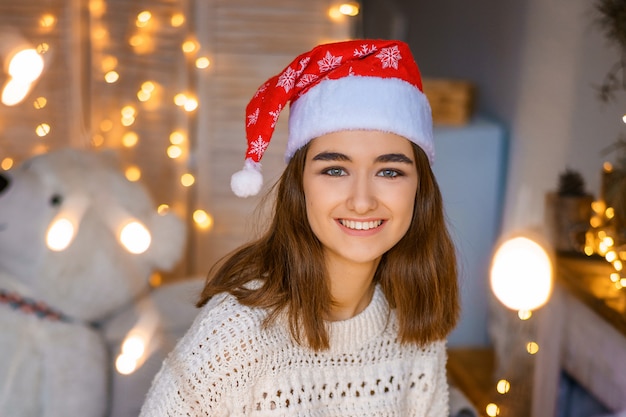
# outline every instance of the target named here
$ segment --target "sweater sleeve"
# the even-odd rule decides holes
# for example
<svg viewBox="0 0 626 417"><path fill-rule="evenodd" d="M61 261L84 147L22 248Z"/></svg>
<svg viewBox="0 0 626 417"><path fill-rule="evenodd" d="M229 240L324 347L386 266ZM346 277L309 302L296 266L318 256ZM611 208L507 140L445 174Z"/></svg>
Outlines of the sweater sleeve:
<svg viewBox="0 0 626 417"><path fill-rule="evenodd" d="M232 362L237 359L227 353L233 351L232 345L239 343L237 339L232 337L238 332L224 324L232 322L232 308L224 308L224 304L234 307L237 302L227 297L219 300L214 299L202 309L192 325L163 363L161 368L155 377L141 410L140 417L209 416L221 417L229 415L230 411L225 400L231 380L229 371L234 364ZM225 327L229 330L224 332Z"/></svg>

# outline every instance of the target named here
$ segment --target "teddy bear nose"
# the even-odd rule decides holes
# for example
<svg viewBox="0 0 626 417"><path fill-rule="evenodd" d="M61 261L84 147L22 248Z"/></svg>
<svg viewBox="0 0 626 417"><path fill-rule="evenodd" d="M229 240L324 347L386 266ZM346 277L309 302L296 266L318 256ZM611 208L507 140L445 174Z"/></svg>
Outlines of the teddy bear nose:
<svg viewBox="0 0 626 417"><path fill-rule="evenodd" d="M4 191L9 185L10 181L9 182L9 178L4 175L0 174L0 193Z"/></svg>

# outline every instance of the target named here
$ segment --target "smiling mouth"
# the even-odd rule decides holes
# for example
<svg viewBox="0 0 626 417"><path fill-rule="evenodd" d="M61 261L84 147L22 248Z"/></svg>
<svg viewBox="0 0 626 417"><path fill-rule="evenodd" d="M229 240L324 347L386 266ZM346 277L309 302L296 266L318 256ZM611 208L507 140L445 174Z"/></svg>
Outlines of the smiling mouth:
<svg viewBox="0 0 626 417"><path fill-rule="evenodd" d="M376 228L383 224L383 220L369 221L364 222L349 220L339 219L339 223L345 227L354 230L368 230Z"/></svg>

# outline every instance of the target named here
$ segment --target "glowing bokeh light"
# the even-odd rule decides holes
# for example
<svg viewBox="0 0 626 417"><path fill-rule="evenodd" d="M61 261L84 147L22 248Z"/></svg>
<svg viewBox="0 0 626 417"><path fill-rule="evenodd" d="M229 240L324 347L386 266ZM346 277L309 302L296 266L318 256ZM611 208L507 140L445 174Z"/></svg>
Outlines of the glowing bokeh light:
<svg viewBox="0 0 626 417"><path fill-rule="evenodd" d="M7 73L14 79L23 82L31 83L37 80L43 71L44 67L44 62L42 56L34 49L23 49L12 56L7 69Z"/></svg>
<svg viewBox="0 0 626 417"><path fill-rule="evenodd" d="M170 20L170 24L174 27L178 27L182 26L185 22L185 18L184 14L180 13L176 13L174 14L173 14Z"/></svg>
<svg viewBox="0 0 626 417"><path fill-rule="evenodd" d="M14 160L12 158L8 157L5 157L0 163L0 168L4 170L8 170L12 168L14 164Z"/></svg>
<svg viewBox="0 0 626 417"><path fill-rule="evenodd" d="M21 82L18 80L10 79L5 85L2 91L1 99L2 103L8 106L13 106L18 104L22 102L26 97L30 91L32 84L28 82Z"/></svg>
<svg viewBox="0 0 626 417"><path fill-rule="evenodd" d="M174 96L174 103L178 106L183 106L187 100L187 98L186 94L183 93L179 93Z"/></svg>
<svg viewBox="0 0 626 417"><path fill-rule="evenodd" d="M177 145L170 145L167 149L167 154L169 158L174 159L178 158L183 155L181 154L183 153L181 148Z"/></svg>
<svg viewBox="0 0 626 417"><path fill-rule="evenodd" d="M135 147L139 140L138 134L132 131L128 132L126 132L122 137L122 145L127 148Z"/></svg>
<svg viewBox="0 0 626 417"><path fill-rule="evenodd" d="M34 108L39 110L45 108L47 104L47 100L45 97L41 96L39 97L37 97L33 102L33 106Z"/></svg>
<svg viewBox="0 0 626 417"><path fill-rule="evenodd" d="M183 107L187 112L191 112L197 109L199 104L196 98L188 98L185 102L183 106Z"/></svg>
<svg viewBox="0 0 626 417"><path fill-rule="evenodd" d="M141 11L137 16L136 24L138 27L142 27L146 26L149 21L151 20L152 16L152 14L148 11Z"/></svg>
<svg viewBox="0 0 626 417"><path fill-rule="evenodd" d="M359 6L357 3L351 2L349 3L345 3L340 5L338 9L340 14L347 16L353 17L358 15L359 13Z"/></svg>
<svg viewBox="0 0 626 417"><path fill-rule="evenodd" d="M39 44L38 44L36 48L37 53L41 55L45 54L46 53L50 50L50 46L48 43L44 42L43 42Z"/></svg>
<svg viewBox="0 0 626 417"><path fill-rule="evenodd" d="M128 180L133 182L138 181L141 177L141 171L138 167L133 165L134 166L129 166L125 171L125 175Z"/></svg>
<svg viewBox="0 0 626 417"><path fill-rule="evenodd" d="M65 250L71 243L75 235L75 229L73 224L68 218L61 217L53 222L48 229L46 236L46 243L49 249L57 252Z"/></svg>
<svg viewBox="0 0 626 417"><path fill-rule="evenodd" d="M552 263L550 257L543 247L534 241L525 237L515 237L501 244L494 255L491 270L491 287L494 294L503 305L513 310L534 310L546 303L550 296L552 288Z"/></svg>
<svg viewBox="0 0 626 417"><path fill-rule="evenodd" d="M195 40L188 40L184 42L183 41L182 48L183 52L187 53L191 53L197 50L198 46Z"/></svg>
<svg viewBox="0 0 626 417"><path fill-rule="evenodd" d="M106 82L109 83L114 83L118 81L119 79L119 74L115 71L112 70L112 71L107 72L104 77Z"/></svg>
<svg viewBox="0 0 626 417"><path fill-rule="evenodd" d="M55 26L56 22L57 21L55 16L51 14L44 14L40 19L39 23L42 28L52 28Z"/></svg>
<svg viewBox="0 0 626 417"><path fill-rule="evenodd" d="M196 59L195 64L196 68L201 69L205 69L209 67L210 65L210 60L206 57L200 57Z"/></svg>
<svg viewBox="0 0 626 417"><path fill-rule="evenodd" d="M509 392L511 387L510 382L505 379L502 379L497 382L496 387L497 392L501 394L505 394Z"/></svg>
<svg viewBox="0 0 626 417"><path fill-rule="evenodd" d="M149 247L151 243L151 235L147 228L137 221L133 221L128 223L123 227L119 237L121 244L130 252L134 254L140 254L145 252Z"/></svg>
<svg viewBox="0 0 626 417"><path fill-rule="evenodd" d="M170 134L169 139L171 144L176 145L180 145L185 142L186 136L183 132L179 131L175 131Z"/></svg>
<svg viewBox="0 0 626 417"><path fill-rule="evenodd" d="M195 178L192 174L188 173L186 173L182 175L180 180L182 185L186 187L188 187L194 184L195 180Z"/></svg>
<svg viewBox="0 0 626 417"><path fill-rule="evenodd" d="M115 362L116 369L120 374L125 375L129 375L133 373L138 367L137 360L128 355L120 354L117 358Z"/></svg>
<svg viewBox="0 0 626 417"><path fill-rule="evenodd" d="M486 407L485 411L489 417L494 417L499 416L500 412L500 410L498 406L494 403L489 403Z"/></svg>
<svg viewBox="0 0 626 417"><path fill-rule="evenodd" d="M536 354L539 350L539 345L535 342L528 342L526 346L526 349L528 353L532 355Z"/></svg>
<svg viewBox="0 0 626 417"><path fill-rule="evenodd" d="M200 228L206 230L212 228L213 224L213 217L204 210L198 209L193 212L192 217L196 225Z"/></svg>
<svg viewBox="0 0 626 417"><path fill-rule="evenodd" d="M37 136L41 137L45 137L49 134L51 130L51 126L49 124L45 123L41 123L36 127L35 131Z"/></svg>

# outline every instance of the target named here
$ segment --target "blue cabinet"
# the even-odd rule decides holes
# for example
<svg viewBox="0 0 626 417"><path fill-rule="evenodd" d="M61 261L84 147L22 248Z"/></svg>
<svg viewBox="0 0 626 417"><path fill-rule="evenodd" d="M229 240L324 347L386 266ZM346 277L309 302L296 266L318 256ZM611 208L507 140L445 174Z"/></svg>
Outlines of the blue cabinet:
<svg viewBox="0 0 626 417"><path fill-rule="evenodd" d="M433 169L442 193L450 232L457 248L462 311L458 326L449 337L449 346L485 346L490 345L487 332L488 307L490 294L489 281L489 272L491 257L499 232L504 193L507 155L507 149L504 129L498 124L488 120L477 118L467 125L460 127L436 126L434 132L436 156Z"/></svg>

